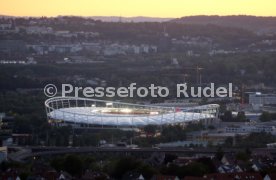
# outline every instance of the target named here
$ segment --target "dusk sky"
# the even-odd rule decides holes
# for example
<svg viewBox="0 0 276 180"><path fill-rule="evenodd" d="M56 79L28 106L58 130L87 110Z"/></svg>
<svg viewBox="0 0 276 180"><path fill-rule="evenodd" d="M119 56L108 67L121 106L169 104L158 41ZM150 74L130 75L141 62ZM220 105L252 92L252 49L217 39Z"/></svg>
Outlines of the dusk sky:
<svg viewBox="0 0 276 180"><path fill-rule="evenodd" d="M89 16L140 16L163 17L177 17L193 15L245 15L268 16L276 16L276 0L0 0L0 14L3 15L26 16L49 16L66 15Z"/></svg>

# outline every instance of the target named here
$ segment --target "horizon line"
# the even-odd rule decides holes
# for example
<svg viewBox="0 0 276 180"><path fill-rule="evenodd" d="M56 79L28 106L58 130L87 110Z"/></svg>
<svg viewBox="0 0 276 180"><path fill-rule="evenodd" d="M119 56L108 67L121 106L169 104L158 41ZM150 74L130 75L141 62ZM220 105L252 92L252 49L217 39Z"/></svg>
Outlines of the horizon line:
<svg viewBox="0 0 276 180"><path fill-rule="evenodd" d="M216 16L221 17L236 16L240 16L257 17L272 17L272 18L276 17L276 16L270 15L272 16L261 16L257 15L241 14L222 15L215 14L211 15L197 14L199 15L189 15L177 17L167 17L149 16L138 15L136 16L130 16L112 15L93 15L89 16L79 15L62 15L48 16L43 15L39 16L33 15L34 16L20 15L8 15L0 14L0 17L6 17L23 18L43 18L41 17L53 18L62 16L65 17L113 17L130 18L139 18L137 17L146 18L151 18L168 19L174 19L186 17L206 16Z"/></svg>

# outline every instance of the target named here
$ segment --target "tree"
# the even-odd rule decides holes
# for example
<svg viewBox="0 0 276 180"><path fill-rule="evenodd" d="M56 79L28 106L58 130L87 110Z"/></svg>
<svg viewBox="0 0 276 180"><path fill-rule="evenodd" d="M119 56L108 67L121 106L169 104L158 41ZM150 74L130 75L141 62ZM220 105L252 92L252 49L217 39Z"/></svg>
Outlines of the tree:
<svg viewBox="0 0 276 180"><path fill-rule="evenodd" d="M201 157L203 158L200 158L196 161L199 162L207 166L208 168L209 173L215 173L216 171L216 167L211 159L206 157Z"/></svg>
<svg viewBox="0 0 276 180"><path fill-rule="evenodd" d="M185 128L185 129L187 132L198 131L206 129L205 128L203 124L201 123L189 123Z"/></svg>
<svg viewBox="0 0 276 180"><path fill-rule="evenodd" d="M64 170L74 176L80 176L82 174L83 170L83 163L82 161L78 156L74 155L69 155L65 157L64 164Z"/></svg>
<svg viewBox="0 0 276 180"><path fill-rule="evenodd" d="M242 122L246 121L246 119L245 112L243 111L239 111L241 112L238 112L236 119L238 122Z"/></svg>
<svg viewBox="0 0 276 180"><path fill-rule="evenodd" d="M172 141L176 141L180 140L178 141L185 140L186 138L186 133L180 125L167 125L169 126L164 126L162 130L161 136L161 140L164 142Z"/></svg>
<svg viewBox="0 0 276 180"><path fill-rule="evenodd" d="M150 179L154 174L158 174L158 173L157 169L156 169L148 164L144 164L140 165L137 169L137 171L143 175L146 179Z"/></svg>
<svg viewBox="0 0 276 180"><path fill-rule="evenodd" d="M58 171L62 170L63 168L64 158L62 157L54 157L56 158L52 159L50 163L53 168Z"/></svg>
<svg viewBox="0 0 276 180"><path fill-rule="evenodd" d="M158 128L154 125L148 125L144 127L144 132L145 130L146 134L155 134L157 129Z"/></svg>
<svg viewBox="0 0 276 180"><path fill-rule="evenodd" d="M226 121L231 122L233 120L232 111L225 111L224 115L222 119L224 120L222 121Z"/></svg>
<svg viewBox="0 0 276 180"><path fill-rule="evenodd" d="M214 130L216 128L212 125L209 125L208 128L210 130Z"/></svg>
<svg viewBox="0 0 276 180"><path fill-rule="evenodd" d="M273 120L272 119L271 114L268 112L264 112L266 111L262 112L261 116L259 118L260 121L265 122Z"/></svg>
<svg viewBox="0 0 276 180"><path fill-rule="evenodd" d="M224 145L227 147L232 147L233 145L233 138L231 137L229 137L225 139Z"/></svg>
<svg viewBox="0 0 276 180"><path fill-rule="evenodd" d="M236 143L237 147L242 147L246 148L248 147L253 148L257 148L266 147L266 144L275 142L276 141L276 137L273 135L269 133L263 132L257 132L259 133L254 132L243 138L237 138L241 136L236 136Z"/></svg>
<svg viewBox="0 0 276 180"><path fill-rule="evenodd" d="M112 167L111 168L111 172L112 176L116 178L121 179L121 178L126 172L134 170L141 166L141 162L133 158L129 157L124 157L115 162L114 166Z"/></svg>
<svg viewBox="0 0 276 180"><path fill-rule="evenodd" d="M241 160L245 162L249 160L250 156L251 155L249 155L245 152L238 152L236 155L236 159L239 160Z"/></svg>
<svg viewBox="0 0 276 180"><path fill-rule="evenodd" d="M221 147L218 147L217 151L215 155L216 159L221 160L224 155L224 152Z"/></svg>

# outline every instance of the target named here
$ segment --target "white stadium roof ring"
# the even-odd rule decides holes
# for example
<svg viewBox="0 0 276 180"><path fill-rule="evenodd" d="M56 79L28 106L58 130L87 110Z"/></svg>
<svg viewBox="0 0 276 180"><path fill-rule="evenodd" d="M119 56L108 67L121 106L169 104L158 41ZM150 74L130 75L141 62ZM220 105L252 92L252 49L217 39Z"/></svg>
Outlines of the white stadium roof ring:
<svg viewBox="0 0 276 180"><path fill-rule="evenodd" d="M139 127L149 125L160 125L181 123L204 120L205 119L212 119L217 118L219 110L219 105L215 104L211 104L199 106L183 108L173 107L167 107L151 105L143 105L119 102L85 98L67 97L55 97L47 100L45 102L46 111L48 120L52 122L59 122L89 125L119 127Z"/></svg>

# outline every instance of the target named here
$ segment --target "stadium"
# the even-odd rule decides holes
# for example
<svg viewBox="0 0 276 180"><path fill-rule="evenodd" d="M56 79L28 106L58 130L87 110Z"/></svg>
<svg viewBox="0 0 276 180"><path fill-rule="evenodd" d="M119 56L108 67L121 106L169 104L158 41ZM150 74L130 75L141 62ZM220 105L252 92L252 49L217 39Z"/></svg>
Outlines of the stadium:
<svg viewBox="0 0 276 180"><path fill-rule="evenodd" d="M98 127L105 128L103 127L124 128L129 127L136 128L143 127L147 125L159 125L178 124L190 122L208 121L218 119L219 105L215 104L211 104L199 106L187 107L168 107L152 105L143 105L113 101L109 101L94 99L70 97L54 97L45 101L45 105L48 121L49 122L55 124L70 124L81 127Z"/></svg>

